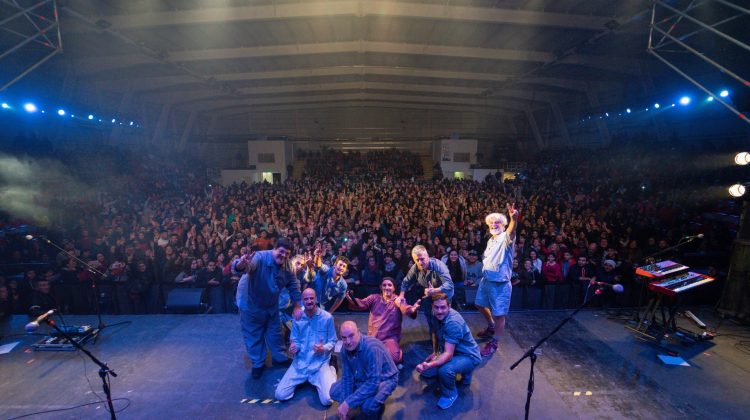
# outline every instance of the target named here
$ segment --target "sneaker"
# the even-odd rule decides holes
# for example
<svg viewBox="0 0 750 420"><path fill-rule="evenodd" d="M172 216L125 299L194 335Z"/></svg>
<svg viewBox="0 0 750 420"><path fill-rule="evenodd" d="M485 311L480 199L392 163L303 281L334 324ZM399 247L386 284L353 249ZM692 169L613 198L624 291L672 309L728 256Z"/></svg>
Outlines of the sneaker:
<svg viewBox="0 0 750 420"><path fill-rule="evenodd" d="M495 330L494 327L489 327L488 325L488 327L477 335L479 338L484 339L489 339L493 338L495 334Z"/></svg>
<svg viewBox="0 0 750 420"><path fill-rule="evenodd" d="M496 339L494 339L490 341L481 349L480 354L483 357L490 357L496 352L498 347L498 343Z"/></svg>
<svg viewBox="0 0 750 420"><path fill-rule="evenodd" d="M256 380L260 378L261 377L264 370L265 370L265 366L260 366L262 367L253 367L252 370L252 378Z"/></svg>
<svg viewBox="0 0 750 420"><path fill-rule="evenodd" d="M441 396L437 403L438 407L442 409L447 409L451 407L456 400L458 396L458 393L455 393L451 396Z"/></svg>

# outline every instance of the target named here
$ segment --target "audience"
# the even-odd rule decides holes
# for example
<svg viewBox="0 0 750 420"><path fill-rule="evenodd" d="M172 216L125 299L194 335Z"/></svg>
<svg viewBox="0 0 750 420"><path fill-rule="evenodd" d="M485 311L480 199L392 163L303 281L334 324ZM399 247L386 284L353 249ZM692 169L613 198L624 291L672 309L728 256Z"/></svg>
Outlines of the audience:
<svg viewBox="0 0 750 420"><path fill-rule="evenodd" d="M481 272L481 252L486 247L487 230L483 220L490 211L502 211L510 201L520 209L514 282L519 290L534 289L523 301L525 307L539 307L540 296L548 307L571 306L580 300L585 279L596 277L599 281L633 282L633 270L645 256L668 248L685 235L703 233L706 239L695 242L693 250L728 251L733 237L728 227L704 215L723 204L706 190L732 177L728 170L701 171L689 156L698 152L663 149L660 153L641 154L626 146L603 151L573 151L531 159L517 179L501 183L496 176L481 181L455 180L423 180L420 156L405 151L345 152L330 150L307 152L304 176L281 184L237 184L222 186L210 183L200 162L173 158L153 150L141 151L103 146L98 150L81 152L27 151L36 158L53 156L91 190L72 195L53 179L42 183L37 205L48 210L43 223L32 223L0 211L0 257L5 277L0 279L0 312L29 313L33 298L71 313L91 313L97 303L106 314L162 313L169 292L176 287L206 287L205 298L214 312L236 311L232 298L239 278L226 268L247 251L270 249L278 236L292 239L297 254L304 254L320 246L323 263L332 266L338 256L351 261L344 276L348 288L359 298L378 293L382 278L390 277L397 292L412 264L411 249L423 244L431 257L445 260L459 287L474 288ZM58 250L42 240L25 240L25 233L43 233L64 249ZM470 293L461 291L457 307L471 307ZM537 290L554 287L566 294ZM92 281L99 287L98 295L91 292ZM36 271L50 274L39 279ZM90 271L81 261L95 268Z"/></svg>

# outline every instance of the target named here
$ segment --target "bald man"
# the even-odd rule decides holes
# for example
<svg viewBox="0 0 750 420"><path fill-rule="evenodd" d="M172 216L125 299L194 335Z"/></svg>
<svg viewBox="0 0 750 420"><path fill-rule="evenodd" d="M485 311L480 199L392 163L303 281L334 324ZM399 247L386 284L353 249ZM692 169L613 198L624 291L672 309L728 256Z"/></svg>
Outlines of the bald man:
<svg viewBox="0 0 750 420"><path fill-rule="evenodd" d="M374 337L362 335L354 322L346 321L339 327L344 350L342 354L343 374L341 379L332 385L330 394L333 399L339 403L338 414L340 419L346 419L350 410L360 408L362 418L379 418L384 410L384 403L397 386L398 372L390 354L381 341Z"/></svg>
<svg viewBox="0 0 750 420"><path fill-rule="evenodd" d="M329 313L319 307L315 290L308 288L302 292L303 314L299 320L293 320L290 339L289 354L293 356L294 360L277 386L275 394L275 398L281 401L289 400L293 397L296 386L305 382L309 382L316 387L321 404L327 406L332 403L329 393L331 386L336 380L336 371L329 363L332 351L337 340L333 318Z"/></svg>

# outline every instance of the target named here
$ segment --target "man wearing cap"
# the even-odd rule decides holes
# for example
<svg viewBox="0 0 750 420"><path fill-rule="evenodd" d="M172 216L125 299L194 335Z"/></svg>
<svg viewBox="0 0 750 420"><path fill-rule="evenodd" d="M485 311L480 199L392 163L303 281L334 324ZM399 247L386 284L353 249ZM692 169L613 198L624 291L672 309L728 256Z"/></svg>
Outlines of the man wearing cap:
<svg viewBox="0 0 750 420"><path fill-rule="evenodd" d="M616 272L616 261L609 259L605 259L602 266L597 272L596 279L591 281L606 283L610 285L619 284L621 280L620 276ZM615 298L614 293L611 288L602 289L601 300L601 304L604 306L609 306Z"/></svg>
<svg viewBox="0 0 750 420"><path fill-rule="evenodd" d="M477 336L481 338L490 340L480 352L483 357L491 356L497 350L498 344L495 333L503 334L506 316L509 309L512 290L511 282L516 222L519 213L513 204L508 204L507 208L510 219L510 224L505 215L498 213L490 213L485 220L492 236L488 241L483 260L483 275L477 293L475 304L488 322L488 327Z"/></svg>

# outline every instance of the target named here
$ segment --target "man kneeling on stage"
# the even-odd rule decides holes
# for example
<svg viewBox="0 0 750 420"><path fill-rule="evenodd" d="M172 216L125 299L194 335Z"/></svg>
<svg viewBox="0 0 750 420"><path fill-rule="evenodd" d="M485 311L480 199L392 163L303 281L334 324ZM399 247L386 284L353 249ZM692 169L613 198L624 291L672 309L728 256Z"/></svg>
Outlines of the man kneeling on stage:
<svg viewBox="0 0 750 420"><path fill-rule="evenodd" d="M303 314L299 320L293 320L290 341L289 352L294 360L277 386L275 394L275 399L283 401L293 398L295 386L308 381L317 388L319 398L322 404L327 406L332 403L329 392L332 384L336 381L336 372L333 366L329 365L331 353L337 340L333 318L329 313L317 306L316 292L312 288L307 288L302 292Z"/></svg>
<svg viewBox="0 0 750 420"><path fill-rule="evenodd" d="M341 337L345 351L342 351L343 377L331 387L331 397L339 403L338 415L341 420L346 419L350 410L361 407L361 418L379 418L384 410L384 403L397 386L398 372L390 354L381 341L374 337L362 335L354 322L346 321L341 325L340 330Z"/></svg>
<svg viewBox="0 0 750 420"><path fill-rule="evenodd" d="M442 395L437 404L442 409L446 409L453 405L458 396L456 385L456 375L460 373L462 377L462 385L470 385L473 371L482 362L478 346L471 333L465 321L459 313L450 307L450 303L447 296L441 292L432 295L432 312L435 319L437 346L443 352L430 355L424 362L417 365L416 369L424 378L431 378L438 377Z"/></svg>

